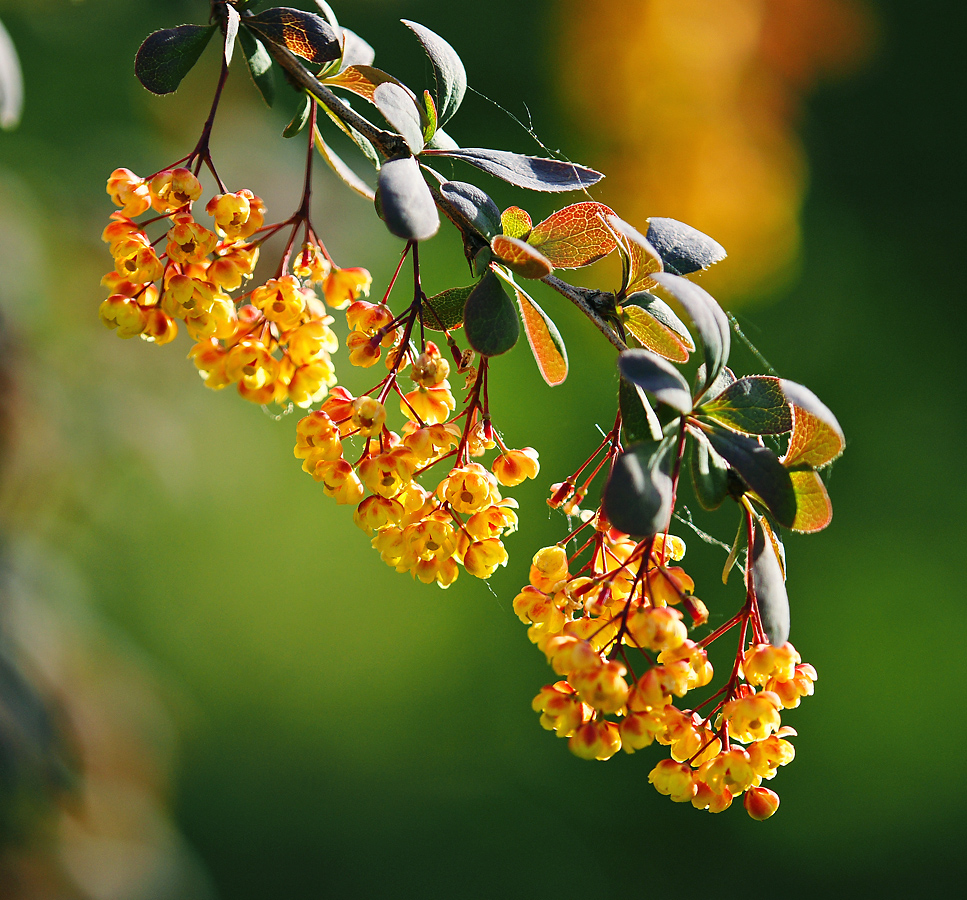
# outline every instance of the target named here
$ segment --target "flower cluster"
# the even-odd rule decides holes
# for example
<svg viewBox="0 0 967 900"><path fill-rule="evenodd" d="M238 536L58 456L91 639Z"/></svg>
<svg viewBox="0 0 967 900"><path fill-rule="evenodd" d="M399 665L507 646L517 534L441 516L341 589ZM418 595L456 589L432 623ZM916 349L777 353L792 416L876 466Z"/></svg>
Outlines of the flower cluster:
<svg viewBox="0 0 967 900"><path fill-rule="evenodd" d="M303 467L337 503L356 505L354 519L387 565L445 589L457 579L460 566L476 577L486 579L509 559L501 538L517 530L516 500L502 497L500 489L536 476L540 467L535 449L501 449L489 470L477 460L501 441L489 419L478 415L483 378L479 373L464 412L450 420L456 405L448 380L449 364L431 340L418 355L406 345L396 328L393 316L384 305L357 301L348 308L350 360L366 368L379 360L381 346L389 347L390 374L369 393L379 392L378 398L367 395L356 397L343 387L335 388L321 407L298 422L295 456L303 460ZM398 433L387 428L386 398L395 390L405 422ZM421 475L446 460L451 468L431 490L418 481ZM353 435L363 440L363 451L354 464L345 458L343 440ZM398 383L399 373L407 367L415 388L405 393Z"/></svg>
<svg viewBox="0 0 967 900"><path fill-rule="evenodd" d="M252 280L262 242L285 225L293 224L293 237L301 219L265 227L265 208L260 198L247 189L213 195L205 207L213 228L196 221L192 208L202 195L202 184L190 169L176 166L143 180L124 167L112 172L106 190L119 208L102 234L116 265L101 281L112 293L100 306L100 319L123 338L138 337L161 345L175 339L180 319L194 344L189 354L209 388L220 389L233 383L244 398L260 404L309 406L323 399L337 380L330 355L339 346L325 305L343 308L369 289L371 278L364 269L338 269L306 224L306 240L287 273L288 250L275 277L233 299L232 294ZM149 239L147 228L161 221L167 230L155 240ZM150 209L159 214L138 225L134 220ZM167 240L160 255L155 247Z"/></svg>
<svg viewBox="0 0 967 900"><path fill-rule="evenodd" d="M786 738L796 732L780 723L780 710L798 706L802 697L812 694L816 673L788 643L777 648L759 641L742 650L751 613L746 611L698 642L689 638L689 629L706 624L709 610L693 593L694 581L677 563L684 556L685 544L668 533L637 542L611 527L600 510L577 530L591 526L594 535L570 557L562 545L544 547L533 558L528 585L514 598L514 611L529 628L527 633L562 680L544 687L532 702L543 727L568 740L570 750L581 758L606 760L622 749L629 754L657 742L669 747L671 757L658 763L648 778L660 793L712 812L724 811L739 794L752 818L763 819L775 813L779 797L761 784L794 758L794 748ZM736 624L742 625L740 652L727 685L692 709L673 701L712 683L714 673L705 648ZM641 675L634 673L630 652L644 661ZM571 572L584 553L588 561Z"/></svg>

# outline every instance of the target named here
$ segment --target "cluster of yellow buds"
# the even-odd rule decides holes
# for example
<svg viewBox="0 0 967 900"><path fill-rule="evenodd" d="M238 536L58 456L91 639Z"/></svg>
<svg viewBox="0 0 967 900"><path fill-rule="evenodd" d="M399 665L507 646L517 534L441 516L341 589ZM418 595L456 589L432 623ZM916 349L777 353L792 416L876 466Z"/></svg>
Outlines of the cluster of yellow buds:
<svg viewBox="0 0 967 900"><path fill-rule="evenodd" d="M796 732L780 723L780 709L798 706L801 697L812 694L816 669L803 663L792 645L752 644L736 663L729 683L695 709L677 707L672 700L711 683L714 675L705 646L721 635L717 631L701 642L690 640L686 619L695 627L708 621L706 606L692 594L694 583L681 567L668 564L682 559L686 548L679 538L666 534L639 543L609 527L600 512L592 519L595 534L570 560L563 546L544 547L534 556L528 585L514 598L514 611L529 627L528 634L562 680L544 687L532 702L543 727L568 740L570 750L580 758L605 760L622 749L629 754L657 742L670 747L670 757L654 767L649 778L659 792L713 813L723 811L742 793L746 809L754 819L768 818L778 808L778 795L761 785L794 757L794 748L786 738ZM591 557L574 575L569 569L585 549ZM640 676L634 673L629 651L645 663ZM698 710L711 703L712 710L703 716Z"/></svg>
<svg viewBox="0 0 967 900"><path fill-rule="evenodd" d="M307 240L293 260L292 269L233 299L232 294L252 280L262 241L258 233L279 229L264 226L265 208L260 198L247 189L212 196L205 208L215 227L211 230L194 219L191 206L202 196L202 183L188 168L175 167L143 180L126 168L113 171L106 190L119 208L102 234L116 265L101 281L112 293L100 306L100 319L125 339L136 336L161 345L176 337L179 319L195 343L189 354L209 388L219 389L234 383L244 398L260 404L309 406L323 399L337 380L330 355L339 347L325 303L341 309L369 290L371 279L367 270L334 268L320 244ZM145 229L159 220L166 222L167 233L152 242ZM150 209L160 214L140 225L133 220ZM165 237L167 242L160 256L154 247Z"/></svg>
<svg viewBox="0 0 967 900"><path fill-rule="evenodd" d="M351 345L351 359L366 367L378 361L381 346L390 346L391 372L381 385L380 399L369 396L355 397L342 386L335 388L319 409L298 422L295 456L303 460L303 467L337 503L357 505L354 517L386 564L419 580L446 588L456 580L460 566L477 578L488 578L509 559L501 538L517 530L516 500L501 497L500 487L513 486L537 475L539 466L535 449L501 450L489 470L476 460L498 444L489 420L479 420L472 402L464 414L466 422L447 421L456 404L447 381L450 366L430 340L420 355L402 346L386 306L357 301L346 312L352 335L362 336ZM398 433L387 428L386 395L395 388L405 422ZM446 459L452 466L432 491L419 483L418 477ZM351 435L363 439L363 453L354 464L346 460L342 441ZM405 393L397 385L398 373L408 364L415 389Z"/></svg>

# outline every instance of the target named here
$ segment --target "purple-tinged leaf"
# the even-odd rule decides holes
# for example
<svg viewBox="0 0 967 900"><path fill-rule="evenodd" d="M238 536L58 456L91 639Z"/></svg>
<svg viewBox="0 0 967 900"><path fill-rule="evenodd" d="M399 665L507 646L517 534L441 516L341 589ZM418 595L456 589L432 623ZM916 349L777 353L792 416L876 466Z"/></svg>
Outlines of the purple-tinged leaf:
<svg viewBox="0 0 967 900"><path fill-rule="evenodd" d="M520 323L515 305L504 289L500 280L491 272L487 272L468 297L464 310L464 331L470 346L483 356L488 357L499 355L508 351L515 345L519 337Z"/></svg>
<svg viewBox="0 0 967 900"><path fill-rule="evenodd" d="M543 192L560 192L585 188L595 184L604 177L600 172L568 162L528 156L505 151L477 148L465 148L456 150L425 150L424 155L436 155L461 160L518 187Z"/></svg>
<svg viewBox="0 0 967 900"><path fill-rule="evenodd" d="M705 390L715 379L727 363L730 350L731 332L729 320L717 302L703 289L684 278L667 272L657 272L651 276L657 283L682 305L697 331L705 359L705 382L696 399L700 399Z"/></svg>
<svg viewBox="0 0 967 900"><path fill-rule="evenodd" d="M419 154L424 147L423 132L419 107L411 94L400 86L392 82L385 82L376 86L373 93L373 102L393 129L403 138L412 153Z"/></svg>
<svg viewBox="0 0 967 900"><path fill-rule="evenodd" d="M795 520L797 503L796 496L789 473L772 451L750 437L715 427L710 427L703 430L713 449L723 457L742 479L748 487L783 527L791 527Z"/></svg>
<svg viewBox="0 0 967 900"><path fill-rule="evenodd" d="M773 543L764 533L763 527L759 526L754 528L754 537L750 555L752 584L763 627L770 644L777 647L782 645L788 640L790 629L790 613L784 575Z"/></svg>
<svg viewBox="0 0 967 900"><path fill-rule="evenodd" d="M499 209L492 199L483 191L472 184L455 181L448 181L441 185L440 193L450 205L462 221L454 223L463 231L469 227L488 242L501 232L501 222Z"/></svg>
<svg viewBox="0 0 967 900"><path fill-rule="evenodd" d="M690 466L694 490L700 505L707 510L716 510L728 494L728 467L723 459L710 445L702 432L697 429L690 430L692 450Z"/></svg>
<svg viewBox="0 0 967 900"><path fill-rule="evenodd" d="M647 397L641 389L622 378L619 378L618 400L621 419L622 440L625 446L644 441L660 441L662 437L661 424Z"/></svg>
<svg viewBox="0 0 967 900"><path fill-rule="evenodd" d="M416 159L411 156L384 162L378 174L379 201L385 223L391 233L406 240L423 241L433 236L439 229L440 220L432 195L422 176Z"/></svg>
<svg viewBox="0 0 967 900"><path fill-rule="evenodd" d="M371 66L375 58L375 50L370 44L349 28L341 27L343 49L340 67L340 71L350 66Z"/></svg>
<svg viewBox="0 0 967 900"><path fill-rule="evenodd" d="M199 26L190 24L153 32L141 45L135 57L135 74L143 86L153 93L161 95L175 91L185 76L197 62L208 43L217 26Z"/></svg>
<svg viewBox="0 0 967 900"><path fill-rule="evenodd" d="M725 258L727 254L724 248L711 238L691 226L671 218L651 217L646 238L660 255L666 271L683 276L702 270Z"/></svg>
<svg viewBox="0 0 967 900"><path fill-rule="evenodd" d="M644 349L631 349L618 354L618 367L622 377L631 383L636 385L659 401L686 415L692 411L692 400L688 383L673 365L658 355Z"/></svg>
<svg viewBox="0 0 967 900"><path fill-rule="evenodd" d="M422 45L433 67L436 89L436 99L440 125L445 124L454 114L461 104L467 88L467 78L465 68L458 54L448 42L426 27L415 22L403 19L402 23L413 31Z"/></svg>
<svg viewBox="0 0 967 900"><path fill-rule="evenodd" d="M602 504L606 515L612 525L620 531L639 538L663 531L669 524L673 495L673 482L670 474L671 462L670 444L667 440L657 443L646 441L633 446L616 459L603 493Z"/></svg>

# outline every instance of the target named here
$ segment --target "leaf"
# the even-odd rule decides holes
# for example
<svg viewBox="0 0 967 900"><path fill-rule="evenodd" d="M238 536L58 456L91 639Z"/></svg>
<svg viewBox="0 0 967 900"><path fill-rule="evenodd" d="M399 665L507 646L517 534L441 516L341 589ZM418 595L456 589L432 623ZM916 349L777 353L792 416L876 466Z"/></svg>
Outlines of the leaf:
<svg viewBox="0 0 967 900"><path fill-rule="evenodd" d="M322 16L334 29L339 29L339 24L335 12L326 0L313 0L319 9Z"/></svg>
<svg viewBox="0 0 967 900"><path fill-rule="evenodd" d="M750 434L783 434L792 429L792 414L777 377L767 376L749 376L734 382L712 400L704 404L696 411L698 415L706 416L734 430Z"/></svg>
<svg viewBox="0 0 967 900"><path fill-rule="evenodd" d="M459 145L441 128L437 127L433 136L427 143L427 148L434 150L452 150L459 149Z"/></svg>
<svg viewBox="0 0 967 900"><path fill-rule="evenodd" d="M555 324L532 298L518 286L514 285L515 293L527 339L541 375L549 386L554 387L564 382L568 373L568 361L566 348L559 331Z"/></svg>
<svg viewBox="0 0 967 900"><path fill-rule="evenodd" d="M703 430L712 447L723 457L774 516L782 526L791 527L796 517L796 496L789 474L772 451L758 443L755 439L719 428L711 427Z"/></svg>
<svg viewBox="0 0 967 900"><path fill-rule="evenodd" d="M616 459L602 497L604 511L612 525L620 531L639 538L658 533L668 527L673 497L673 485L670 473L670 443L666 440L658 443L647 441L636 444Z"/></svg>
<svg viewBox="0 0 967 900"><path fill-rule="evenodd" d="M687 382L681 374L666 360L646 349L631 349L619 353L617 364L622 377L677 411L685 415L689 414L692 409L691 393Z"/></svg>
<svg viewBox="0 0 967 900"><path fill-rule="evenodd" d="M622 424L622 441L626 446L644 440L661 441L662 433L661 425L647 397L641 389L622 378L619 378L618 398Z"/></svg>
<svg viewBox="0 0 967 900"><path fill-rule="evenodd" d="M14 129L21 119L23 104L23 79L18 56L12 40L0 21L0 128L7 130Z"/></svg>
<svg viewBox="0 0 967 900"><path fill-rule="evenodd" d="M419 154L424 147L423 134L419 108L412 95L399 86L391 82L385 82L375 87L373 94L373 102L393 129L402 136L410 150L415 154Z"/></svg>
<svg viewBox="0 0 967 900"><path fill-rule="evenodd" d="M230 65L233 56L236 38L238 34L240 21L240 16L237 10L230 4L225 4L226 18L226 23L224 43L224 57L226 65Z"/></svg>
<svg viewBox="0 0 967 900"><path fill-rule="evenodd" d="M499 208L486 193L472 184L455 181L448 181L441 186L440 193L456 212L463 223L455 223L463 231L469 228L488 241L500 233L501 225Z"/></svg>
<svg viewBox="0 0 967 900"><path fill-rule="evenodd" d="M780 383L786 399L793 407L793 431L783 463L787 466L809 465L815 468L821 468L838 457L845 449L845 436L835 416L807 387L783 378Z"/></svg>
<svg viewBox="0 0 967 900"><path fill-rule="evenodd" d="M339 41L333 28L322 16L297 9L285 7L273 7L246 19L246 25L257 32L265 39L285 47L294 54L312 63L321 64L338 59L342 52Z"/></svg>
<svg viewBox="0 0 967 900"><path fill-rule="evenodd" d="M692 449L690 464L693 485L697 500L703 508L710 511L718 508L728 494L728 467L720 455L712 448L703 434L697 430L690 430Z"/></svg>
<svg viewBox="0 0 967 900"><path fill-rule="evenodd" d="M665 272L659 272L652 275L653 279L682 305L697 331L705 359L705 381L703 387L707 389L727 363L730 350L731 329L728 319L718 303L703 289L682 277ZM695 399L701 399L702 390Z"/></svg>
<svg viewBox="0 0 967 900"><path fill-rule="evenodd" d="M312 104L312 98L306 93L302 108L294 115L292 119L282 132L284 138L293 138L303 131L309 120Z"/></svg>
<svg viewBox="0 0 967 900"><path fill-rule="evenodd" d="M239 31L238 39L245 57L251 77L267 105L272 107L275 97L275 83L273 71L273 61L262 42L243 26Z"/></svg>
<svg viewBox="0 0 967 900"><path fill-rule="evenodd" d="M524 241L504 235L497 235L491 241L491 248L498 261L505 265L517 274L530 279L540 279L549 274L553 269L551 263L536 249Z"/></svg>
<svg viewBox="0 0 967 900"><path fill-rule="evenodd" d="M390 232L397 236L410 241L425 241L437 233L440 223L439 216L430 191L422 176L416 158L409 156L384 162L378 174L378 189L383 218Z"/></svg>
<svg viewBox="0 0 967 900"><path fill-rule="evenodd" d="M628 332L644 347L667 359L677 362L686 362L690 356L688 350L678 335L658 320L647 309L628 303L621 307L620 320Z"/></svg>
<svg viewBox="0 0 967 900"><path fill-rule="evenodd" d="M326 78L324 82L327 86L345 89L375 104L373 96L375 90L380 84L389 83L396 84L404 90L410 90L388 73L371 66L354 64L344 69L337 74Z"/></svg>
<svg viewBox="0 0 967 900"><path fill-rule="evenodd" d="M650 277L653 273L661 271L663 267L660 256L655 249L639 231L616 215L607 216L607 222L624 240L618 243L622 250L623 274L623 285L621 293L628 294L655 287L655 281Z"/></svg>
<svg viewBox="0 0 967 900"><path fill-rule="evenodd" d="M501 213L502 230L505 235L526 241L532 231L532 221L530 216L525 210L512 205Z"/></svg>
<svg viewBox="0 0 967 900"><path fill-rule="evenodd" d="M823 530L832 520L832 505L822 480L816 471L811 469L790 471L790 475L797 500L797 512L792 527L793 532L814 533Z"/></svg>
<svg viewBox="0 0 967 900"><path fill-rule="evenodd" d="M637 291L627 296L624 302L625 307L630 304L644 309L662 325L674 333L686 349L690 352L695 350L695 344L688 329L667 303L656 296L646 291Z"/></svg>
<svg viewBox="0 0 967 900"><path fill-rule="evenodd" d="M370 66L375 59L375 49L366 41L350 29L342 27L343 47L341 62L341 69L357 65Z"/></svg>
<svg viewBox="0 0 967 900"><path fill-rule="evenodd" d="M437 111L433 99L428 91L424 91L423 98L423 104L420 110L421 120L423 128L423 137L424 141L428 141L432 139L437 129L438 123Z"/></svg>
<svg viewBox="0 0 967 900"><path fill-rule="evenodd" d="M556 268L579 268L590 264L610 254L617 244L612 231L604 224L603 217L614 213L609 207L597 202L585 201L568 206L554 213L534 227L526 241L541 251Z"/></svg>
<svg viewBox="0 0 967 900"><path fill-rule="evenodd" d="M426 328L438 331L443 331L457 328L463 326L464 311L467 300L477 285L451 288L424 300L423 305L423 322Z"/></svg>
<svg viewBox="0 0 967 900"><path fill-rule="evenodd" d="M593 185L604 177L601 173L572 163L523 155L504 151L476 148L451 150L426 150L423 155L435 155L462 160L488 173L518 187L542 192L557 192L580 189Z"/></svg>
<svg viewBox="0 0 967 900"><path fill-rule="evenodd" d="M772 541L766 538L762 527L756 527L750 556L752 584L763 627L770 644L777 647L782 645L788 640L790 629L790 611L783 573Z"/></svg>
<svg viewBox="0 0 967 900"><path fill-rule="evenodd" d="M322 137L319 128L315 126L313 135L316 148L325 161L341 180L351 189L364 198L371 201L375 199L375 193L328 145Z"/></svg>
<svg viewBox="0 0 967 900"><path fill-rule="evenodd" d="M175 28L157 31L149 35L141 45L135 57L135 74L143 86L154 94L162 95L175 91L185 76L197 62L215 30L216 26L181 25Z"/></svg>
<svg viewBox="0 0 967 900"><path fill-rule="evenodd" d="M422 45L433 67L436 89L436 105L439 112L439 120L441 127L454 115L461 104L467 88L467 78L465 68L458 54L447 41L424 26L412 21L403 19L402 23L413 31Z"/></svg>
<svg viewBox="0 0 967 900"><path fill-rule="evenodd" d="M704 269L725 258L727 254L724 248L711 238L691 226L671 218L653 217L649 220L649 226L646 237L661 257L665 270L677 275L685 276Z"/></svg>
<svg viewBox="0 0 967 900"><path fill-rule="evenodd" d="M511 349L519 339L520 325L516 308L497 277L491 272L487 272L469 295L464 311L464 327L467 340L471 347L483 356L489 357L499 355Z"/></svg>

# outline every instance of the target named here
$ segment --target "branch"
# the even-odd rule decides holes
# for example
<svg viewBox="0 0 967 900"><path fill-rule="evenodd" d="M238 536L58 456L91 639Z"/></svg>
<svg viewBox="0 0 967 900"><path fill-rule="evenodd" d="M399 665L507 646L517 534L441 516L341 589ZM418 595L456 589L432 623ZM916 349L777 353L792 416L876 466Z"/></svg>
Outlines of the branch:
<svg viewBox="0 0 967 900"><path fill-rule="evenodd" d="M589 297L600 292L577 288L552 275L547 275L541 280L564 296L582 311L612 344L620 352L628 349L627 345L589 301Z"/></svg>

